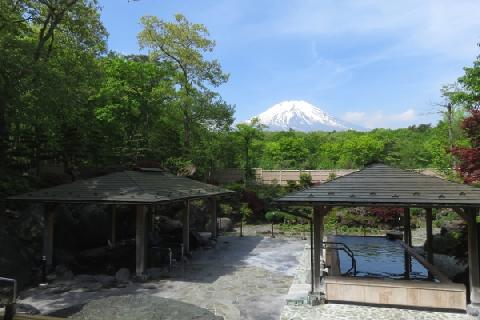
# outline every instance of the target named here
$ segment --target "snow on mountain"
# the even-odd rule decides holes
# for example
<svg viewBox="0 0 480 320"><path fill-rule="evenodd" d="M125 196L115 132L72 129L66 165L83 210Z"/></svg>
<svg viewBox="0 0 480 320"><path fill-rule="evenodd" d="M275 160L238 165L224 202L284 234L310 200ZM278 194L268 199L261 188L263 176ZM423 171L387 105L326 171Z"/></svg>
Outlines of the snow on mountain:
<svg viewBox="0 0 480 320"><path fill-rule="evenodd" d="M257 116L261 123L267 126L267 130L272 131L287 131L290 129L307 132L314 131L344 131L349 129L362 131L366 129L360 127L337 119L331 116L322 110L307 102L302 100L292 100L278 103Z"/></svg>

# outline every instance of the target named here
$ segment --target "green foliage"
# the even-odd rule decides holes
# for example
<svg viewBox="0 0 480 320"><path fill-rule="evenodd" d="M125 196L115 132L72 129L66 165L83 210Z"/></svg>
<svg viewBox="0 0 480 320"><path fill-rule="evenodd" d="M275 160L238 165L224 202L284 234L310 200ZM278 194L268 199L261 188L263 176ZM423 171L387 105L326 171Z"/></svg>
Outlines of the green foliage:
<svg viewBox="0 0 480 320"><path fill-rule="evenodd" d="M299 186L295 180L287 180L287 184L286 189L287 187L288 192L292 192L299 189Z"/></svg>
<svg viewBox="0 0 480 320"><path fill-rule="evenodd" d="M248 203L242 203L241 207L240 208L240 213L242 221L247 222L251 222L253 218L253 211L248 205Z"/></svg>
<svg viewBox="0 0 480 320"><path fill-rule="evenodd" d="M242 124L237 124L234 134L241 148L243 155L243 166L245 174L244 181L246 186L249 184L252 178L252 152L255 147L256 143L263 138L263 130L264 126L260 123L258 119L254 119L248 124L240 123Z"/></svg>
<svg viewBox="0 0 480 320"><path fill-rule="evenodd" d="M279 211L269 211L265 214L265 218L268 222L273 223L293 224L297 222L298 218L295 216L291 214L285 212Z"/></svg>
<svg viewBox="0 0 480 320"><path fill-rule="evenodd" d="M302 188L306 188L311 186L312 184L312 178L310 174L308 173L301 173L300 176L300 185Z"/></svg>
<svg viewBox="0 0 480 320"><path fill-rule="evenodd" d="M220 211L222 216L231 216L233 211L233 207L230 205L225 203L221 203L220 206Z"/></svg>
<svg viewBox="0 0 480 320"><path fill-rule="evenodd" d="M433 222L435 227L439 228L446 222L454 220L458 220L461 219L458 214L453 211L449 211L445 214L442 214L442 215L438 213L438 210L434 210L437 212L434 212L434 218Z"/></svg>

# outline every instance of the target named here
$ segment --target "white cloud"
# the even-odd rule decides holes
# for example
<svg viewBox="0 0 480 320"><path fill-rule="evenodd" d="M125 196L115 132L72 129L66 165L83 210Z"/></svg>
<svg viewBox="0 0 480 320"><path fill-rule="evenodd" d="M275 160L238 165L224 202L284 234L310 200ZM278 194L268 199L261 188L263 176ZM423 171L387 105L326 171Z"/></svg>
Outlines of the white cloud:
<svg viewBox="0 0 480 320"><path fill-rule="evenodd" d="M380 110L375 112L371 114L364 112L347 112L342 116L342 120L355 124L363 126L368 129L379 128L392 128L405 127L412 124L417 120L418 116L415 111L415 110L411 108L401 113L386 114Z"/></svg>
<svg viewBox="0 0 480 320"><path fill-rule="evenodd" d="M383 36L391 39L390 48L385 48L392 55L392 49L398 55L416 55L431 54L453 58L474 58L477 53L476 43L480 40L480 20L478 16L480 9L480 2L476 0L421 0L388 1L380 0L361 0L329 1L308 0L295 3L290 9L287 16L280 20L277 25L272 25L271 31L287 34L315 36L330 36L344 37L347 42L350 37L367 36Z"/></svg>

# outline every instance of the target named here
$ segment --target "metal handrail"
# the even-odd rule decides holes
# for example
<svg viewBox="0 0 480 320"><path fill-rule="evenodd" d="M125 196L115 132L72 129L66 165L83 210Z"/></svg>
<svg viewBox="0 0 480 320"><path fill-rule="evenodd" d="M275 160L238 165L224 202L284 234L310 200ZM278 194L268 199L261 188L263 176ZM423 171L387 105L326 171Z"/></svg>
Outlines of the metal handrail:
<svg viewBox="0 0 480 320"><path fill-rule="evenodd" d="M336 247L330 247L330 249L340 250L345 252L351 259L352 263L351 268L344 273L345 274L353 274L353 276L356 276L356 261L355 256L353 252L345 243L339 242L333 242L325 241L327 242L322 242L322 248L324 249L328 249L327 245L333 245Z"/></svg>

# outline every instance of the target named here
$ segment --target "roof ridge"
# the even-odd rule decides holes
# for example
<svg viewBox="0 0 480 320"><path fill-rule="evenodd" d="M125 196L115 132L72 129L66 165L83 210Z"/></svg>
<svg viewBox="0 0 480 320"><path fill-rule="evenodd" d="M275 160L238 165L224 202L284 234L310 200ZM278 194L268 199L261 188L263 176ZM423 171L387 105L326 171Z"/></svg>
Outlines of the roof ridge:
<svg viewBox="0 0 480 320"><path fill-rule="evenodd" d="M124 171L124 172L128 177L142 192L146 192L146 190L138 184L136 180L130 175L130 172L136 172L134 171Z"/></svg>

